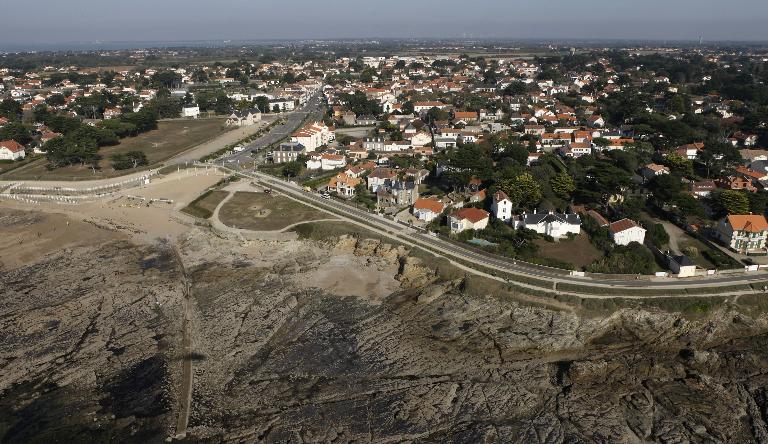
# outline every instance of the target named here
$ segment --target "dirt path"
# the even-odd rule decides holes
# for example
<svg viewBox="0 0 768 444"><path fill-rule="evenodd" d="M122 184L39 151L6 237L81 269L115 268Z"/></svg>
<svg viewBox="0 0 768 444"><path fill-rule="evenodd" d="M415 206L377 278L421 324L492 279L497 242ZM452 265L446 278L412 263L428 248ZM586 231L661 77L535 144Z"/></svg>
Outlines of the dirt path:
<svg viewBox="0 0 768 444"><path fill-rule="evenodd" d="M307 223L320 222L327 222L338 221L338 218L326 218L322 219L308 220L295 223L287 226L280 230L278 231L281 232L286 232L297 226L302 225Z"/></svg>
<svg viewBox="0 0 768 444"><path fill-rule="evenodd" d="M176 438L182 439L186 436L189 420L192 396L193 380L192 362L193 358L192 353L191 325L192 319L191 284L181 256L175 246L172 247L174 256L180 267L182 272L183 288L183 332L182 347L183 351L182 358L182 373L181 388L179 392L180 398L180 406L176 429Z"/></svg>

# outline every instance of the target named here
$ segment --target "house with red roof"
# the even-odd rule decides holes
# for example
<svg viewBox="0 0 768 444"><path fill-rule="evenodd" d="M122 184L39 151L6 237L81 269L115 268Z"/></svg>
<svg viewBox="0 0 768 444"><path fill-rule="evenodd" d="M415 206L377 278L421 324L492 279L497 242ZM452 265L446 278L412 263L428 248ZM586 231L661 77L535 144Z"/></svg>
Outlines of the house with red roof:
<svg viewBox="0 0 768 444"><path fill-rule="evenodd" d="M0 160L17 160L25 158L26 154L24 147L20 144L14 140L5 140L0 142Z"/></svg>
<svg viewBox="0 0 768 444"><path fill-rule="evenodd" d="M463 208L456 211L449 216L448 224L452 233L459 233L466 230L481 230L487 227L489 220L489 213L484 210L471 207L467 208Z"/></svg>
<svg viewBox="0 0 768 444"><path fill-rule="evenodd" d="M416 200L413 206L413 215L418 219L426 222L430 222L440 215L445 210L445 204L435 198L421 198Z"/></svg>
<svg viewBox="0 0 768 444"><path fill-rule="evenodd" d="M717 227L717 237L732 250L742 253L766 253L766 238L768 238L768 221L764 215L753 215L730 215L721 220Z"/></svg>
<svg viewBox="0 0 768 444"><path fill-rule="evenodd" d="M608 224L608 230L612 239L616 245L621 245L625 246L633 242L643 243L645 238L646 230L637 224L635 221L626 218L612 223Z"/></svg>

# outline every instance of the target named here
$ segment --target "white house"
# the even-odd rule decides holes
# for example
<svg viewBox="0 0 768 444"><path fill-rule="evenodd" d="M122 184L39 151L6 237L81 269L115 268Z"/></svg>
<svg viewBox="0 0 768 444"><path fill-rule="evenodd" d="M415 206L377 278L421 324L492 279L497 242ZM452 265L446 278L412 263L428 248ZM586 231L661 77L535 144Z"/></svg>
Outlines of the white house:
<svg viewBox="0 0 768 444"><path fill-rule="evenodd" d="M377 168L369 174L367 178L367 186L371 191L375 193L380 187L385 187L391 183L393 179L395 179L397 175L395 171L391 169L387 168Z"/></svg>
<svg viewBox="0 0 768 444"><path fill-rule="evenodd" d="M433 198L421 198L416 200L413 206L413 215L418 219L426 222L430 222L440 215L445 208L444 204L438 200Z"/></svg>
<svg viewBox="0 0 768 444"><path fill-rule="evenodd" d="M238 127L255 125L254 124L262 119L262 114L258 108L254 108L245 110L233 112L229 117L226 122L226 126L238 126ZM199 115L199 109L198 112Z"/></svg>
<svg viewBox="0 0 768 444"><path fill-rule="evenodd" d="M295 102L293 99L285 98L277 98L269 101L270 110L274 110L276 107L280 111L284 112L287 111L291 111L295 109Z"/></svg>
<svg viewBox="0 0 768 444"><path fill-rule="evenodd" d="M356 186L362 182L362 179L351 177L344 173L340 173L330 179L326 189L329 193L333 192L342 197L349 198L354 197L356 190Z"/></svg>
<svg viewBox="0 0 768 444"><path fill-rule="evenodd" d="M512 211L513 205L511 201L507 195L502 191L497 191L493 196L493 200L491 208L493 214L496 218L505 222L509 221L512 217Z"/></svg>
<svg viewBox="0 0 768 444"><path fill-rule="evenodd" d="M428 144L432 142L432 138L430 134L425 132L419 132L411 137L410 141L413 146L423 146Z"/></svg>
<svg viewBox="0 0 768 444"><path fill-rule="evenodd" d="M441 102L433 101L427 101L425 102L418 102L414 103L414 112L419 113L426 112L433 108L444 109L449 106Z"/></svg>
<svg viewBox="0 0 768 444"><path fill-rule="evenodd" d="M625 218L619 221L609 224L608 229L611 237L616 245L627 245L633 242L643 243L645 238L646 230L633 221Z"/></svg>
<svg viewBox="0 0 768 444"><path fill-rule="evenodd" d="M319 154L312 155L306 163L307 169L314 170L321 169L319 170L328 171L345 167L347 163L345 157L341 155L337 155L324 153L317 155Z"/></svg>
<svg viewBox="0 0 768 444"><path fill-rule="evenodd" d="M319 147L327 144L335 139L335 132L328 126L321 122L314 122L316 123L309 124L292 134L291 141L299 143L305 146L310 151L314 151Z"/></svg>
<svg viewBox="0 0 768 444"><path fill-rule="evenodd" d="M182 117L188 118L192 118L196 119L198 118L200 114L200 110L198 105L187 105L182 108Z"/></svg>
<svg viewBox="0 0 768 444"><path fill-rule="evenodd" d="M0 160L16 160L25 158L26 154L24 147L15 141L13 140L6 140L4 141L0 141Z"/></svg>
<svg viewBox="0 0 768 444"><path fill-rule="evenodd" d="M766 252L766 240L768 237L768 221L764 215L730 215L720 221L717 227L717 235L721 241L729 246L732 250L743 253Z"/></svg>
<svg viewBox="0 0 768 444"><path fill-rule="evenodd" d="M483 210L471 207L460 209L453 213L449 217L449 226L452 233L459 233L468 229L479 230L485 229L487 227L489 220L489 213Z"/></svg>
<svg viewBox="0 0 768 444"><path fill-rule="evenodd" d="M559 238L564 237L569 234L579 234L581 225L580 215L574 214L566 214L549 212L547 213L541 213L523 214L520 218L515 221L515 229L523 228L532 230L540 234L548 235L554 238Z"/></svg>

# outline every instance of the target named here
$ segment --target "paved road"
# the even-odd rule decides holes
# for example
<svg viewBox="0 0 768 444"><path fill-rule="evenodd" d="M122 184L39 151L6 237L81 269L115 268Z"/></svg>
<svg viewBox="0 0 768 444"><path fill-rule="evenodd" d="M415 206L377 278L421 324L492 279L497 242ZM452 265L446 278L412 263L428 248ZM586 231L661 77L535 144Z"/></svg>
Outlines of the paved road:
<svg viewBox="0 0 768 444"><path fill-rule="evenodd" d="M562 283L620 289L640 289L644 288L663 289L701 288L765 282L768 278L764 272L734 275L725 275L705 276L688 279L671 278L652 280L616 279L600 279L571 276L566 271L523 263L478 252L439 238L426 234L419 230L396 223L377 214L368 212L338 201L321 198L318 194L304 192L299 185L277 179L271 176L253 171L245 171L246 175L268 184L277 190L317 206L339 212L379 230L388 232L414 244L423 246L451 257L515 275L530 277L551 282L555 285Z"/></svg>
<svg viewBox="0 0 768 444"><path fill-rule="evenodd" d="M284 122L272 128L268 132L245 147L243 151L219 158L216 162L239 163L245 163L253 161L252 153L257 152L273 144L281 141L295 131L306 118L308 121L321 119L324 113L324 104L321 95L318 93L303 107L283 116Z"/></svg>

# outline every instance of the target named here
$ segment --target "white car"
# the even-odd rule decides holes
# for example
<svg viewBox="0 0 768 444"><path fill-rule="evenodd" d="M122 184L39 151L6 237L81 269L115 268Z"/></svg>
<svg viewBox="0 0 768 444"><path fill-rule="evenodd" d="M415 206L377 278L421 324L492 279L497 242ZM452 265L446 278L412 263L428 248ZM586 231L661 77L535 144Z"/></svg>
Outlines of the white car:
<svg viewBox="0 0 768 444"><path fill-rule="evenodd" d="M324 199L330 199L331 196L327 193L325 193L320 196Z"/></svg>

